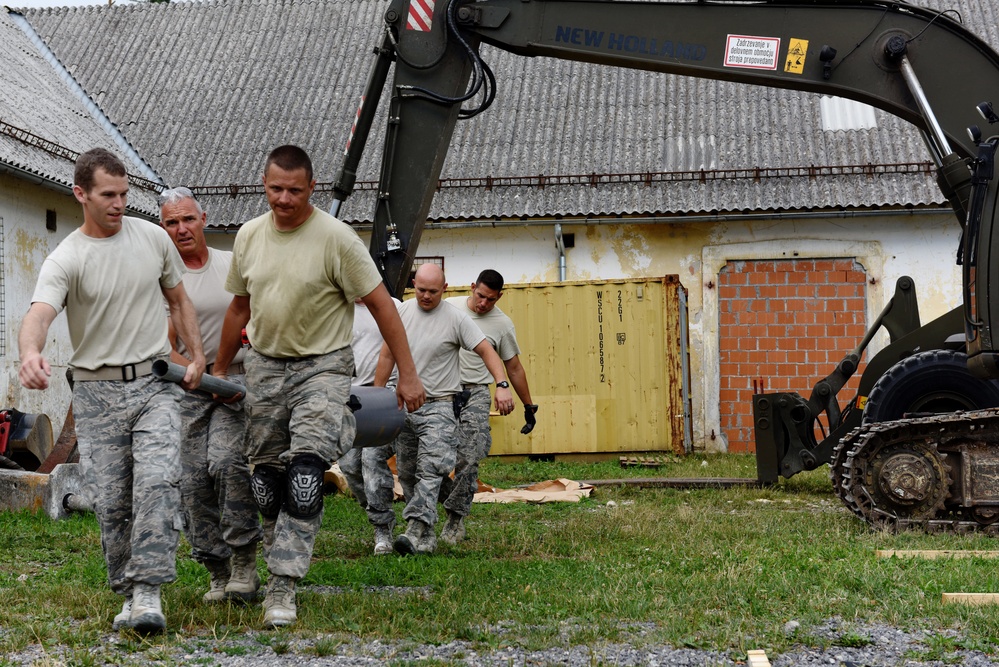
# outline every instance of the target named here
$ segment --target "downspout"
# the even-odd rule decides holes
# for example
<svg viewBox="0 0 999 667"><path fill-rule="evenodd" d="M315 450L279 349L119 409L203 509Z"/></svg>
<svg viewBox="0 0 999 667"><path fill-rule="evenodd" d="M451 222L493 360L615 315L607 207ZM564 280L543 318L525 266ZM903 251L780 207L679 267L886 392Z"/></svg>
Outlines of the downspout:
<svg viewBox="0 0 999 667"><path fill-rule="evenodd" d="M554 230L556 245L559 255L559 282L564 282L566 279L566 265L565 248L562 234L561 223L555 223Z"/></svg>

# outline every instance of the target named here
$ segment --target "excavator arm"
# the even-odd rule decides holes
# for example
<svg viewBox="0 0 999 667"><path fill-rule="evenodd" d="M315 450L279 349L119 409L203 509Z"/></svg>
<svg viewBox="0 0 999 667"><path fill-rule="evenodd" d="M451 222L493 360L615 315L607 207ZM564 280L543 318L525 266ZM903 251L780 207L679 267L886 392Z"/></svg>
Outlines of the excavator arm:
<svg viewBox="0 0 999 667"><path fill-rule="evenodd" d="M991 261L997 185L990 172L995 143L968 134L979 105L991 123L989 97L999 89L999 55L947 13L884 0L634 2L587 0L393 0L384 15L383 34L336 187L334 214L353 189L354 176L380 99L387 96L388 120L370 249L392 294L403 293L457 120L486 110L498 84L479 52L482 42L527 57L541 56L828 94L864 102L905 119L921 130L938 170L938 181L966 232L961 253L965 266L965 313L969 366L980 377L999 377L994 331L999 324L999 305L991 302L999 268ZM394 62L394 77L387 93L383 90Z"/></svg>

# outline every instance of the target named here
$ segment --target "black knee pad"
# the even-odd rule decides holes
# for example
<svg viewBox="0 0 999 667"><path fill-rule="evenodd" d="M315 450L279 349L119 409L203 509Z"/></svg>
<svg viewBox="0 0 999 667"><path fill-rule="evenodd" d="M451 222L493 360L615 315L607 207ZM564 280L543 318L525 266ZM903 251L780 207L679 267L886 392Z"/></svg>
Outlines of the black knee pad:
<svg viewBox="0 0 999 667"><path fill-rule="evenodd" d="M319 515L323 507L323 482L325 472L329 466L318 456L311 454L303 454L293 458L287 472L287 489L285 497L285 508L288 513L296 518L309 519Z"/></svg>
<svg viewBox="0 0 999 667"><path fill-rule="evenodd" d="M267 466L256 466L250 480L252 494L261 514L268 519L273 519L278 516L284 499L284 491L285 487L284 472L278 468Z"/></svg>

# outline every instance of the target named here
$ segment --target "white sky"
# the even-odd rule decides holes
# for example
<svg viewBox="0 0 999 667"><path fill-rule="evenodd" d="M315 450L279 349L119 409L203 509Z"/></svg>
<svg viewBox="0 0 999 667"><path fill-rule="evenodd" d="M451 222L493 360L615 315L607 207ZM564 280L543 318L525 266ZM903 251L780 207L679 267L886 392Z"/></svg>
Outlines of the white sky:
<svg viewBox="0 0 999 667"><path fill-rule="evenodd" d="M56 7L74 6L95 5L106 5L108 0L5 0L4 5L10 8L33 8ZM117 2L122 0L115 0Z"/></svg>

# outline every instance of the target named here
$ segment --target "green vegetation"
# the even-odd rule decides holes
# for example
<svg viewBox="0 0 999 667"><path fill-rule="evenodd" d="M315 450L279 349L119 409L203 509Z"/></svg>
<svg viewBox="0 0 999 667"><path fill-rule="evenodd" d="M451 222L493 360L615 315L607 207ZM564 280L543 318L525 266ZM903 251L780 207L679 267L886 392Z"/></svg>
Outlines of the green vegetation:
<svg viewBox="0 0 999 667"><path fill-rule="evenodd" d="M299 587L299 623L288 631L254 634L254 644L237 646L231 640L260 628L260 606L208 605L200 600L209 580L205 569L187 558L189 547L182 541L177 582L163 589L168 635L145 641L123 635L114 648L141 664L183 654L183 647L206 646L230 656L267 645L277 654L304 652L298 640L308 639L310 656L331 655L352 636L411 644L466 641L478 650L514 645L530 649L611 642L662 644L716 650L740 657L751 647L778 654L794 643L822 646L811 630L830 618L938 631L924 644L922 655L941 659L962 647L996 653L999 648L999 617L994 608L941 604L942 592L999 592L999 574L994 561L975 558L946 560L876 559L875 549L996 549L993 539L974 535L893 534L876 531L852 516L832 494L827 467L769 487L695 490L642 488L625 484L597 487L591 497L578 503L475 505L468 521L469 539L457 547L442 544L433 558L372 557L372 531L355 500L338 495L329 497L311 571ZM39 643L46 652L61 646L63 659L75 664L103 664L99 638L108 631L121 602L107 588L97 526L92 516L75 516L59 522L25 512L0 516L0 544L6 565L0 571L0 656ZM755 477L755 460L749 456L728 455L671 460L661 469L619 467L617 460L597 463L485 461L479 473L483 481L503 489L555 478L590 480L636 477ZM835 644L860 647L869 642L863 634L847 632ZM789 620L801 623L791 637L784 630Z"/></svg>

